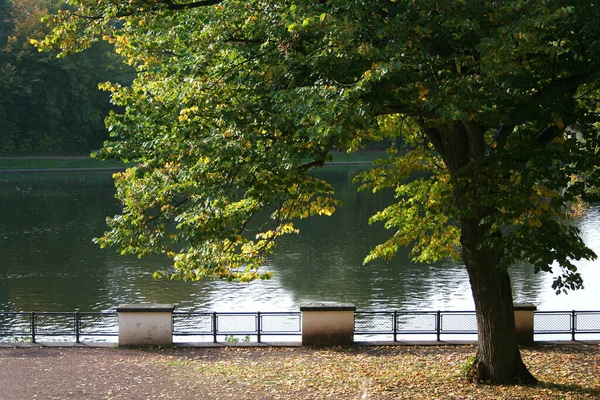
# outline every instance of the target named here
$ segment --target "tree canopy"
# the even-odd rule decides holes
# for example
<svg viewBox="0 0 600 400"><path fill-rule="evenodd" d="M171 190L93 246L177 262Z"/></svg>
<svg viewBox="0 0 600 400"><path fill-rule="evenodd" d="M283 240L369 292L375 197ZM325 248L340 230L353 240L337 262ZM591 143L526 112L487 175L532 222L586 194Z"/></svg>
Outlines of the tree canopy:
<svg viewBox="0 0 600 400"><path fill-rule="evenodd" d="M54 30L41 47L61 46L65 53L82 49L101 36L115 44L117 51L138 71L133 86L103 85L124 112L112 114L105 122L115 141L107 142L97 156L136 162L136 166L116 176L117 195L123 204L123 213L107 220L110 229L99 241L102 246L116 246L124 253L170 255L176 275L192 280L209 277L246 281L271 275L261 267L280 235L297 232L292 221L318 214L331 214L339 206L330 185L312 174L329 160L331 151L356 151L369 141L403 137L404 148L389 148L390 156L359 177L363 189L394 188L397 201L371 218L391 229L391 238L374 249L365 259L391 258L400 246L411 246L414 259L427 262L449 257L463 260L470 277L477 311L481 357L477 377L498 382L529 381L515 346L510 283L506 268L518 260L528 262L537 270L561 269L553 285L557 291L581 288L582 280L572 260L595 257L567 217L568 204L578 199L597 200L600 60L600 15L597 4L587 1L509 1L495 2L362 0L214 1L141 0L126 2L77 0L78 11L53 15Z"/></svg>

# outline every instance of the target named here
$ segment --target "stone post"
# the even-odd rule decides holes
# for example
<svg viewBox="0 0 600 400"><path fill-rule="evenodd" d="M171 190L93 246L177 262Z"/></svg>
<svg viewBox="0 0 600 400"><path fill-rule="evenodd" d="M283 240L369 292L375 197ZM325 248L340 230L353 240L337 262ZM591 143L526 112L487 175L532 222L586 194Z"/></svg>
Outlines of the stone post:
<svg viewBox="0 0 600 400"><path fill-rule="evenodd" d="M517 341L520 345L526 345L533 344L534 340L534 312L537 308L535 305L527 303L523 303L514 305L515 326Z"/></svg>
<svg viewBox="0 0 600 400"><path fill-rule="evenodd" d="M337 304L318 303L304 305L300 307L302 322L302 345L307 346L349 345L353 343L354 333L354 314L356 307L350 304Z"/></svg>
<svg viewBox="0 0 600 400"><path fill-rule="evenodd" d="M117 307L119 332L118 337L118 346L131 345L172 345L172 316L175 306L171 304L124 304Z"/></svg>

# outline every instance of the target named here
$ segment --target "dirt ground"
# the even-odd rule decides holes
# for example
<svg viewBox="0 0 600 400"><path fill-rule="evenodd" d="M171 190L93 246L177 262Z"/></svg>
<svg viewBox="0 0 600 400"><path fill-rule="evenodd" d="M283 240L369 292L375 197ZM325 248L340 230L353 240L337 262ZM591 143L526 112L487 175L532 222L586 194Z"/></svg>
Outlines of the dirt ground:
<svg viewBox="0 0 600 400"><path fill-rule="evenodd" d="M61 399L91 400L123 399L134 400L157 399L234 399L238 400L277 399L319 400L350 399L388 400L399 399L600 399L600 344L575 345L543 345L524 350L525 361L543 384L537 387L508 387L470 384L457 377L462 365L475 350L475 346L359 346L335 349L293 348L198 348L136 349L101 347L0 347L0 400ZM367 391L363 384L370 386Z"/></svg>
<svg viewBox="0 0 600 400"><path fill-rule="evenodd" d="M168 350L167 355L159 350L67 347L61 348L49 347L0 348L0 400L61 399L87 400L104 399L126 399L131 400L154 399L253 399L267 399L271 398L261 393L246 393L247 389L219 377L204 375L201 379L186 379L186 369L171 368L169 362L176 363L180 358L187 357L219 358L220 349L192 349ZM174 360L161 362L153 362L165 358Z"/></svg>

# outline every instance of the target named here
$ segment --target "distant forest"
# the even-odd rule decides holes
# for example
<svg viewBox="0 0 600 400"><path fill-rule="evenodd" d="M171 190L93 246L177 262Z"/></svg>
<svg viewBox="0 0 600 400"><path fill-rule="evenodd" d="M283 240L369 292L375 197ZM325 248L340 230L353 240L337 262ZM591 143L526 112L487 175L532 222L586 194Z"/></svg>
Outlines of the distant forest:
<svg viewBox="0 0 600 400"><path fill-rule="evenodd" d="M99 148L109 135L104 125L104 118L112 108L109 93L98 90L98 83L109 81L127 84L133 79L134 73L112 51L111 45L103 42L96 43L91 49L69 57L58 59L54 53L41 53L30 43L30 39L42 39L49 30L41 20L44 14L68 6L65 1L53 0L0 0L0 155L86 155Z"/></svg>
<svg viewBox="0 0 600 400"><path fill-rule="evenodd" d="M127 66L108 43L100 41L84 52L59 59L55 53L40 52L30 43L31 39L40 40L50 31L41 19L47 13L53 13L69 6L65 0L0 0L0 156L87 155L100 148L109 135L103 120L114 107L110 102L110 93L98 90L98 84L108 81L128 85L133 81L135 74L133 68ZM390 144L389 140L363 144L366 150L383 150ZM402 144L396 139L397 146Z"/></svg>

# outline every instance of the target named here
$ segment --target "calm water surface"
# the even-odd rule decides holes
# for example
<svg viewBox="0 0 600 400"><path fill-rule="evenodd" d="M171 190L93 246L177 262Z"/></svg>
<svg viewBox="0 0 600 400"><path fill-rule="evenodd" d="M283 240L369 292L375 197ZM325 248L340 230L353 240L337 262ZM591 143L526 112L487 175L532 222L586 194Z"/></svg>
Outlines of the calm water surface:
<svg viewBox="0 0 600 400"><path fill-rule="evenodd" d="M0 311L90 311L109 310L121 303L148 302L175 303L178 310L253 311L298 310L299 304L311 301L336 301L356 304L359 310L408 309L473 310L473 305L466 273L462 265L448 262L431 265L410 263L405 251L390 262L377 262L361 265L366 252L390 234L380 226L368 226L368 217L392 200L389 194L357 193L350 180L360 169L356 167L328 167L321 174L334 185L344 206L333 216L299 221L300 235L285 238L269 261L269 266L275 273L273 280L241 284L210 281L196 283L152 281L151 273L168 265L168 260L158 258L146 259L119 256L113 250L100 250L91 239L101 235L105 227L104 217L118 212L110 173L56 173L13 175L0 175ZM534 274L528 266L516 266L512 271L515 300L535 303L541 310L600 310L600 270L598 261L577 262L587 288L567 295L556 296L550 286L553 278L548 274ZM586 243L600 254L600 207L592 207L584 218L578 221Z"/></svg>

